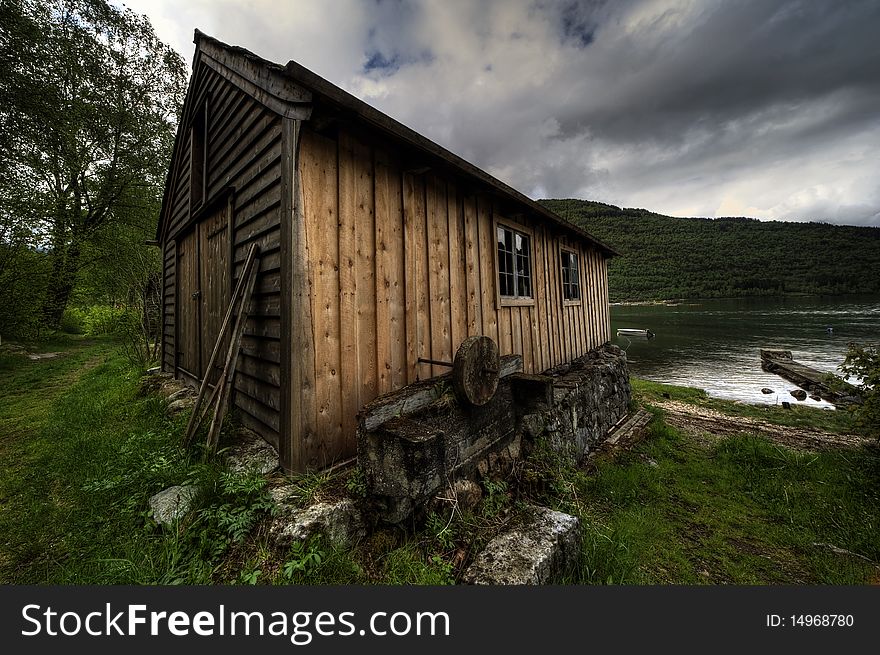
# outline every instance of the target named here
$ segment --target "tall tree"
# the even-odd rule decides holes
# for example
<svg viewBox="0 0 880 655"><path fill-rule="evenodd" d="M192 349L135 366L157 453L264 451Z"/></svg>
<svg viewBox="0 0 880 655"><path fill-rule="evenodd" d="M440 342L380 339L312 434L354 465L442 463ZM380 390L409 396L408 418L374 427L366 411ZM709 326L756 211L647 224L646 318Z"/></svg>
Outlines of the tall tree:
<svg viewBox="0 0 880 655"><path fill-rule="evenodd" d="M88 244L110 224L153 226L174 136L177 115L185 92L186 71L181 57L157 38L147 18L99 0L0 0L3 26L0 36L0 101L5 165L13 172L0 191L0 214L7 222L16 220L50 255L51 265L42 305L43 321L50 327L57 327L73 290Z"/></svg>

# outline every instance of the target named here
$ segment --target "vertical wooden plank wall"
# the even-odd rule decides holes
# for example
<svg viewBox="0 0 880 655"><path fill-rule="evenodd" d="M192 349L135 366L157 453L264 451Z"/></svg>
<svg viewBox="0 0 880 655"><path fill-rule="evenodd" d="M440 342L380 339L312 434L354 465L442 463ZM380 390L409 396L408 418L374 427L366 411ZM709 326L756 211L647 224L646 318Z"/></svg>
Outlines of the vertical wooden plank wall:
<svg viewBox="0 0 880 655"><path fill-rule="evenodd" d="M201 108L208 99L206 199L208 203L222 194L227 187L235 188L232 205L232 262L228 261L229 254L220 253L230 273L223 284L235 285L250 244L259 243L261 250L260 272L255 289L251 316L245 328L235 385L235 402L243 422L278 447L280 438L281 384L280 349L281 327L280 223L281 187L280 181L281 137L281 118L204 65L198 65L187 104L190 112ZM174 370L174 354L179 345L174 342L174 295L178 285L173 256L176 239L191 230L192 218L199 207L190 208L189 181L191 143L187 129L182 134L186 141L172 167L171 195L166 216L164 290L165 294L164 363L166 370ZM182 118L185 124L192 119L189 115Z"/></svg>
<svg viewBox="0 0 880 655"><path fill-rule="evenodd" d="M304 467L319 468L355 453L356 412L373 398L411 382L447 372L448 368L417 362L421 358L451 362L459 345L467 336L485 334L498 342L502 353L522 353L526 372L539 372L582 355L610 339L604 257L589 245L540 220L507 219L490 195L473 190L454 176L433 171L407 170L390 146L361 138L342 126L331 134L317 134L306 121L300 135L299 169L307 253L302 284L310 290L309 307L313 348L313 370L302 371L301 386L314 373L310 408L304 400L300 424L308 447L303 456ZM532 267L535 302L533 306L496 306L495 219L515 227L519 224L533 231ZM562 246L578 252L583 300L577 304L563 302L560 270Z"/></svg>

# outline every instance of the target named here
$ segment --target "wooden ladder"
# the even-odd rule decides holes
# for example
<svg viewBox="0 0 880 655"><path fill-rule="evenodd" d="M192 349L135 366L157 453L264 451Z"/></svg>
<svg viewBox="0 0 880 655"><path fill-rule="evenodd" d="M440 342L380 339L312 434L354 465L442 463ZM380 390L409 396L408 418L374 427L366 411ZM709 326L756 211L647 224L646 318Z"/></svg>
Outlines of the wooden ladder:
<svg viewBox="0 0 880 655"><path fill-rule="evenodd" d="M233 293L200 386L198 395L184 435L184 444L188 447L212 407L214 411L208 433L204 455L205 460L216 451L221 426L227 410L235 375L242 335L249 313L251 299L259 267L259 246L253 243L248 252L241 275ZM209 378L228 334L230 338L221 375L214 386L208 401L203 408L202 403L210 386Z"/></svg>

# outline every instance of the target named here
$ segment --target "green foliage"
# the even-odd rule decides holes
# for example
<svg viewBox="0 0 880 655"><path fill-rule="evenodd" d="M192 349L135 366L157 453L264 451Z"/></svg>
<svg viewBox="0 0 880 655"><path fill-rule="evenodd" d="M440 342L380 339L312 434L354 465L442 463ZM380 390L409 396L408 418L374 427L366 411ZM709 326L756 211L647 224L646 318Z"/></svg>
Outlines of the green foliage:
<svg viewBox="0 0 880 655"><path fill-rule="evenodd" d="M66 334L75 335L82 335L85 331L85 314L83 310L75 307L67 307L63 313L60 325L60 330Z"/></svg>
<svg viewBox="0 0 880 655"><path fill-rule="evenodd" d="M497 480L483 479L482 484L485 494L481 506L485 515L489 517L493 517L497 515L510 504L510 498L508 484L506 480Z"/></svg>
<svg viewBox="0 0 880 655"><path fill-rule="evenodd" d="M385 561L384 578L389 584L422 585L451 585L455 583L452 565L437 554L432 554L426 558L415 544L409 544L388 553Z"/></svg>
<svg viewBox="0 0 880 655"><path fill-rule="evenodd" d="M40 327L40 312L42 297L40 290L44 288L50 272L50 259L46 254L35 250L32 236L17 241L3 225L2 207L0 207L0 336L18 339L32 339L38 335Z"/></svg>
<svg viewBox="0 0 880 655"><path fill-rule="evenodd" d="M202 531L197 537L201 542L207 537L212 543L213 550L217 555L222 554L227 546L241 543L260 519L271 514L275 506L269 494L265 491L266 481L264 476L221 473L215 488L216 493L212 504L200 510L197 522Z"/></svg>
<svg viewBox="0 0 880 655"><path fill-rule="evenodd" d="M854 409L857 424L865 434L880 439L880 347L850 344L847 355L840 369L848 376L857 378L861 380L859 386L863 399L863 403Z"/></svg>
<svg viewBox="0 0 880 655"><path fill-rule="evenodd" d="M147 18L103 0L21 0L1 4L3 37L0 42L0 144L0 248L0 307L10 302L16 310L10 327L3 325L9 317L0 317L0 329L7 333L25 330L28 315L18 308L28 298L1 283L8 271L29 272L18 264L41 258L48 262L41 275L27 276L30 294L41 306L31 316L51 330L56 329L74 291L80 283L113 295L132 252L146 250L142 242L153 233L186 81L186 70L179 55L158 40Z"/></svg>
<svg viewBox="0 0 880 655"><path fill-rule="evenodd" d="M443 550L448 551L453 549L457 538L458 524L453 520L453 516L447 517L440 513L434 512L430 512L427 517L425 530L428 534L433 536L433 538Z"/></svg>
<svg viewBox="0 0 880 655"><path fill-rule="evenodd" d="M311 540L308 542L297 541L292 544L288 557L282 568L283 577L288 581L292 580L297 573L301 573L307 576L311 572L319 568L326 557L322 551L319 542L315 540Z"/></svg>
<svg viewBox="0 0 880 655"><path fill-rule="evenodd" d="M243 584L252 585L256 585L262 573L261 569L254 569L249 571L245 570L241 571L239 580Z"/></svg>
<svg viewBox="0 0 880 655"><path fill-rule="evenodd" d="M123 307L103 306L99 305L83 309L83 322L85 334L92 336L118 334L122 332L126 324L133 320L138 320L128 311Z"/></svg>
<svg viewBox="0 0 880 655"><path fill-rule="evenodd" d="M350 495L356 498L366 498L368 494L367 479L365 474L362 468L358 466L352 470L346 480L345 485L346 489Z"/></svg>
<svg viewBox="0 0 880 655"><path fill-rule="evenodd" d="M118 352L116 342L97 339L89 344L77 341L46 344L56 349L66 344L66 355L49 361L31 361L21 357L10 369L0 370L0 389L5 401L0 407L0 432L9 436L0 446L4 466L0 480L0 496L6 499L0 521L4 541L0 548L0 581L24 583L164 584L212 582L222 578L222 564L234 549L242 547L263 519L269 516L273 507L262 477L224 474L216 466L204 464L178 446L184 419L173 421L166 418L164 404L157 396L139 396L139 380ZM157 492L177 484L195 484L203 491L191 513L171 528L159 527L148 514L148 499Z"/></svg>
<svg viewBox="0 0 880 655"><path fill-rule="evenodd" d="M611 301L754 296L792 294L880 293L880 229L815 223L765 221L743 218L678 218L659 215L642 209L623 209L601 203L570 199L541 201L546 207L583 228L621 253L608 264Z"/></svg>

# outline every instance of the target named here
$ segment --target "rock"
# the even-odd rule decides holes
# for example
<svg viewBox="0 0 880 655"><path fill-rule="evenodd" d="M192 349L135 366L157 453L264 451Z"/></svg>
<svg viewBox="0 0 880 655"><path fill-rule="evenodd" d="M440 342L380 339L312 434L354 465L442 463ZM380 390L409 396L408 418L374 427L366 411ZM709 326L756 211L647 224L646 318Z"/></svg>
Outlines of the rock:
<svg viewBox="0 0 880 655"><path fill-rule="evenodd" d="M170 373L159 372L154 374L147 374L143 376L140 381L140 391L141 395L151 394L157 392L163 392L167 384L173 380L173 375Z"/></svg>
<svg viewBox="0 0 880 655"><path fill-rule="evenodd" d="M761 392L764 394L771 394L775 392L772 389L765 387L761 389Z"/></svg>
<svg viewBox="0 0 880 655"><path fill-rule="evenodd" d="M167 410L168 416L173 416L181 412L189 410L195 406L196 394L195 390L188 386L179 387L180 382L176 380L172 380L175 384L168 384L169 390L174 389L166 399L168 403Z"/></svg>
<svg viewBox="0 0 880 655"><path fill-rule="evenodd" d="M498 585L529 585L548 584L558 581L568 572L572 570L579 557L581 541L580 522L577 517L541 507L535 507L533 516L523 525L514 527L493 538L464 574L464 581L469 584Z"/></svg>
<svg viewBox="0 0 880 655"><path fill-rule="evenodd" d="M30 360L34 360L53 359L58 357L63 354L59 352L47 352L45 353L35 353L27 355Z"/></svg>
<svg viewBox="0 0 880 655"><path fill-rule="evenodd" d="M304 541L318 534L324 535L331 544L344 547L350 546L366 534L363 517L353 501L348 498L334 501L322 501L302 509L280 504L278 516L274 519L269 532L280 546L286 546L295 541ZM272 491L275 499L284 499L287 495L282 487Z"/></svg>
<svg viewBox="0 0 880 655"><path fill-rule="evenodd" d="M259 475L267 475L279 468L279 457L275 448L256 433L246 428L240 428L236 434L236 442L226 452L225 458L227 467L230 471L240 473L255 473Z"/></svg>
<svg viewBox="0 0 880 655"><path fill-rule="evenodd" d="M173 401L169 404L166 410L169 416L173 416L181 412L189 410L193 408L195 404L195 398L190 396Z"/></svg>
<svg viewBox="0 0 880 655"><path fill-rule="evenodd" d="M199 492L199 488L194 485L180 485L171 487L152 496L149 500L149 504L154 520L161 525L168 525L178 520L187 514Z"/></svg>
<svg viewBox="0 0 880 655"><path fill-rule="evenodd" d="M445 497L456 499L459 509L471 509L477 505L482 498L482 490L479 484L471 480L465 479L459 479L453 484L451 489L448 489Z"/></svg>
<svg viewBox="0 0 880 655"><path fill-rule="evenodd" d="M168 403L173 403L179 400L190 398L194 399L195 394L193 390L189 387L185 387L170 394L166 399Z"/></svg>
<svg viewBox="0 0 880 655"><path fill-rule="evenodd" d="M822 400L821 396L817 394L812 394L808 397L813 400L818 402Z"/></svg>
<svg viewBox="0 0 880 655"><path fill-rule="evenodd" d="M786 401L782 401L781 404L782 408L785 409L790 409L791 407L790 403Z"/></svg>
<svg viewBox="0 0 880 655"><path fill-rule="evenodd" d="M802 401L806 400L807 396L806 390L798 389L790 391L790 395L797 399L798 401Z"/></svg>

